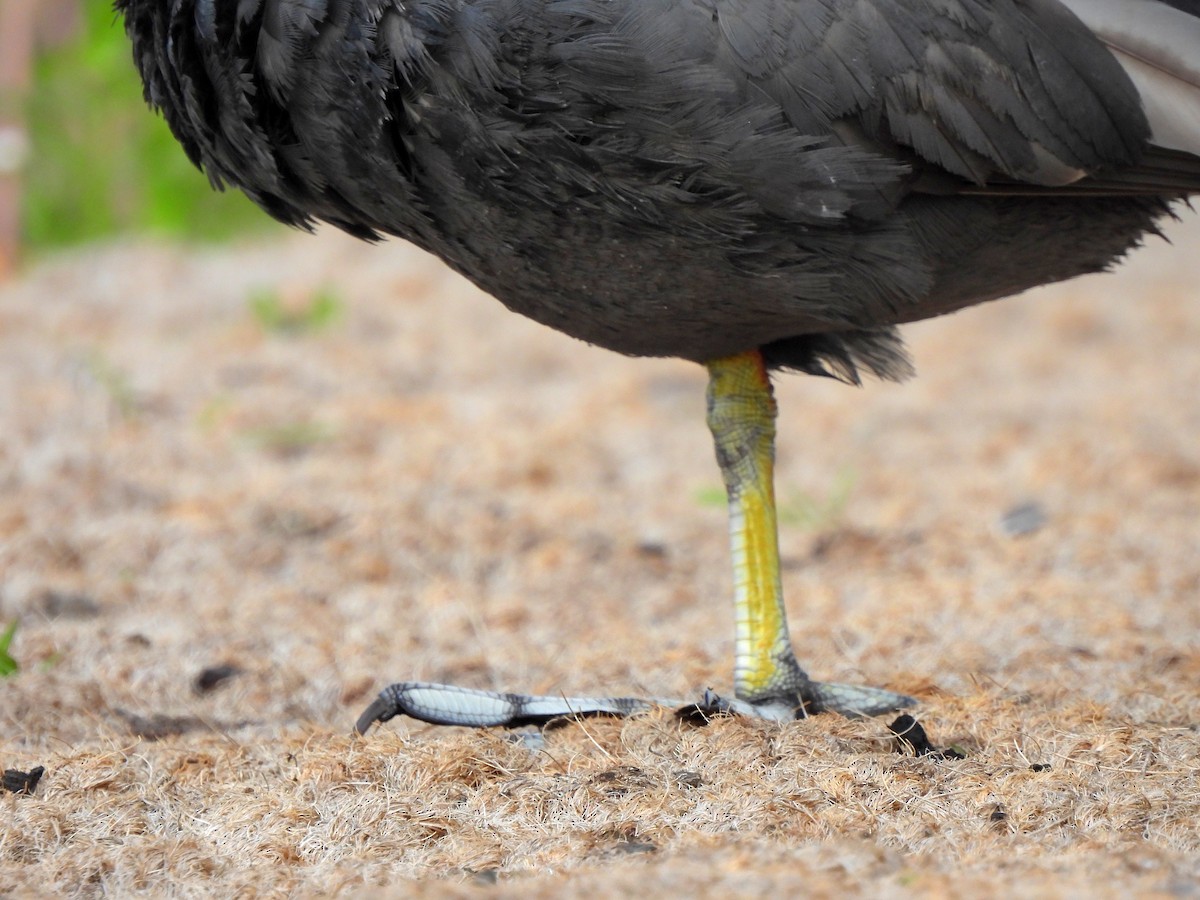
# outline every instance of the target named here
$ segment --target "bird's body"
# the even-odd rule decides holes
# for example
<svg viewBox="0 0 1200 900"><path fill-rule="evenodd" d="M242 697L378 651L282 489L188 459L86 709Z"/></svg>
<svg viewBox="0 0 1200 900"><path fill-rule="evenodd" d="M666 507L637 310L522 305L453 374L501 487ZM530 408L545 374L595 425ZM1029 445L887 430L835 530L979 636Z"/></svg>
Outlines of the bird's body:
<svg viewBox="0 0 1200 900"><path fill-rule="evenodd" d="M623 353L705 360L766 346L769 361L814 370L823 358L899 375L904 369L887 328L1105 267L1136 243L1166 209L1158 196L1099 196L1071 188L1080 174L1126 169L1144 156L1150 129L1132 84L1106 46L1056 0L615 0L244 0L238 3L132 0L123 4L151 102L161 107L189 153L215 180L239 186L272 214L295 225L323 218L360 235L392 233L430 250L514 310L575 337Z"/></svg>
<svg viewBox="0 0 1200 900"><path fill-rule="evenodd" d="M235 184L274 216L297 226L324 219L360 236L398 235L436 254L511 309L583 340L626 354L681 357L706 364L739 354L760 354L764 364L857 380L860 369L897 379L910 370L894 326L1108 267L1153 229L1173 201L1200 190L1200 5L1192 0L266 0L119 0L150 103L161 109L190 156L217 183Z"/></svg>

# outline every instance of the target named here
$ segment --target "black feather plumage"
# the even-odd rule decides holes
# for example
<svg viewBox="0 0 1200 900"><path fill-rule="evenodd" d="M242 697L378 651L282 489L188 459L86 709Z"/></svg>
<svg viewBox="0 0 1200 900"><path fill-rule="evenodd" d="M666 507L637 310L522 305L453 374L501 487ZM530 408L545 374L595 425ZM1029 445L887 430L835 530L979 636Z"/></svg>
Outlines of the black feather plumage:
<svg viewBox="0 0 1200 900"><path fill-rule="evenodd" d="M1056 0L239 0L119 0L150 103L161 110L187 152L216 184L233 183L280 220L301 227L321 218L362 237L396 234L430 250L516 311L582 339L625 353L707 359L762 347L771 365L858 380L860 370L896 379L910 370L894 326L1106 267L1148 234L1171 200L1200 189L1200 169L1194 156L1149 153L1150 129L1137 90L1104 45Z"/></svg>

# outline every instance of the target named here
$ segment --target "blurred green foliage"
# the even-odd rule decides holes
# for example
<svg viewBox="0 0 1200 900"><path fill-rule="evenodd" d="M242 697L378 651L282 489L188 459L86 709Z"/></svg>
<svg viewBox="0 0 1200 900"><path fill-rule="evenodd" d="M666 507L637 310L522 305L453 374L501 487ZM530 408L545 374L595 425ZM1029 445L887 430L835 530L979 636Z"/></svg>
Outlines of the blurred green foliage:
<svg viewBox="0 0 1200 900"><path fill-rule="evenodd" d="M778 521L782 524L808 530L821 531L833 528L843 517L856 481L855 472L845 468L837 472L833 486L822 496L801 491L790 491L785 498L777 502ZM728 503L725 489L717 486L705 486L694 494L695 502L704 507L723 507Z"/></svg>
<svg viewBox="0 0 1200 900"><path fill-rule="evenodd" d="M18 627L18 621L14 619L0 635L0 678L8 677L17 673L21 667L10 653L10 648Z"/></svg>
<svg viewBox="0 0 1200 900"><path fill-rule="evenodd" d="M334 290L328 286L321 286L305 305L297 306L287 304L277 290L265 288L255 291L248 300L252 315L264 330L275 333L293 336L318 332L330 326L342 316L343 304Z"/></svg>
<svg viewBox="0 0 1200 900"><path fill-rule="evenodd" d="M336 436L334 429L328 424L314 420L296 420L248 429L242 432L242 436L250 445L282 457L295 457L317 446L334 440Z"/></svg>
<svg viewBox="0 0 1200 900"><path fill-rule="evenodd" d="M26 244L33 251L106 237L123 230L189 239L218 240L270 226L270 220L238 191L213 192L206 177L192 166L160 117L147 108L124 29L107 1L82 3L84 21L80 34L70 43L40 55L27 115L34 150L27 172L23 214Z"/></svg>

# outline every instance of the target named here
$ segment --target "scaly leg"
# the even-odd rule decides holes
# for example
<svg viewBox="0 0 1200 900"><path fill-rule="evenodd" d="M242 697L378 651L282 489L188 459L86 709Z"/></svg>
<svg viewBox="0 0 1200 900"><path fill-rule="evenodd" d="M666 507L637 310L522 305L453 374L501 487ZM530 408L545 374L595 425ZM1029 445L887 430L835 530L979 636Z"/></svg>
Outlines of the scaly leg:
<svg viewBox="0 0 1200 900"><path fill-rule="evenodd" d="M755 351L709 362L708 421L728 494L735 591L736 631L734 684L736 696L762 715L771 718L788 718L828 710L850 715L873 715L913 704L912 698L881 689L812 681L797 662L789 636L781 585L773 478L776 404L761 353Z"/></svg>

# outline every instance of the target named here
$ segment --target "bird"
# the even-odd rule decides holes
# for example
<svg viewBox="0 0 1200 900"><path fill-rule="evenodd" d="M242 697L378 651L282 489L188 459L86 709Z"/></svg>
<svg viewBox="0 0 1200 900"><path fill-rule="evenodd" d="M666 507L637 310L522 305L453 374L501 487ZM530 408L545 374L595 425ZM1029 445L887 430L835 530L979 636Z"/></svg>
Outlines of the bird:
<svg viewBox="0 0 1200 900"><path fill-rule="evenodd" d="M914 372L897 327L1114 266L1200 189L1200 2L1181 0L117 0L148 104L162 115L185 152L217 188L235 186L277 220L305 229L325 221L367 241L394 235L430 252L512 310L579 340L630 356L683 358L708 369L707 418L728 497L736 621L732 699L708 692L696 707L785 721L823 711L870 716L912 705L914 699L886 688L817 681L800 665L790 638L781 583L773 479L776 407L771 380L793 371L859 384L866 375L900 382ZM357 722L359 732L402 713L433 723L482 726L536 723L573 712L627 715L655 701L642 699L537 697L413 681L385 688Z"/></svg>

